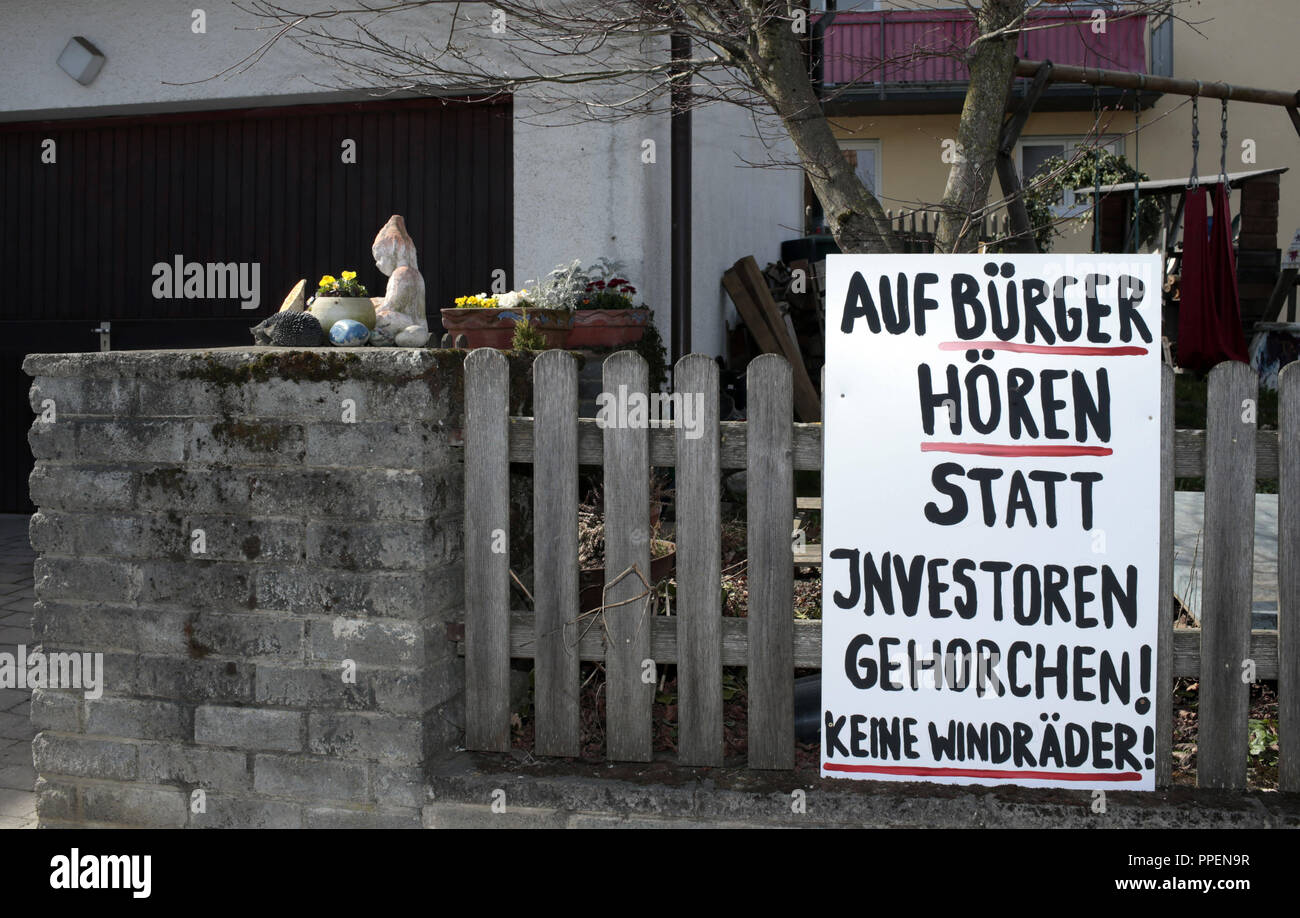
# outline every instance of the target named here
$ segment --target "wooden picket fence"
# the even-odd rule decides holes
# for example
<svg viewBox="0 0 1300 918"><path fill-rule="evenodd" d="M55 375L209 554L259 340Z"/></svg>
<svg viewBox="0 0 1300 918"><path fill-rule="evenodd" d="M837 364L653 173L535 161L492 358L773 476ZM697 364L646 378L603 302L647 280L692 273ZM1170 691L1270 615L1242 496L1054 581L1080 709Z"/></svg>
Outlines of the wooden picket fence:
<svg viewBox="0 0 1300 918"><path fill-rule="evenodd" d="M938 228L940 211L923 210L885 210L886 215L896 240L901 244L904 253L930 254L934 252L935 238ZM1006 212L984 216L979 223L978 242L990 243L1010 236L1010 220Z"/></svg>
<svg viewBox="0 0 1300 918"><path fill-rule="evenodd" d="M678 666L678 762L690 766L723 764L722 666L748 666L748 767L785 770L794 767L793 669L821 667L820 622L794 621L792 528L795 470L821 470L821 425L793 423L791 366L777 354L760 356L749 366L747 422L718 422L718 366L709 355L691 354L677 361L674 377L678 392L704 392L703 437L688 439L683 429L606 427L578 416L577 362L566 351L544 351L533 364L534 418L509 416L507 360L498 350L478 349L465 362L465 566L466 746L479 751L506 751L510 745L509 673L511 657L535 660L535 752L543 756L579 755L579 661L603 661L606 673L606 753L612 761L650 761L655 681L643 679L646 660ZM1242 363L1224 363L1210 372L1207 431L1173 429L1174 373L1163 367L1160 553L1160 625L1157 652L1157 785L1170 784L1174 676L1200 679L1198 781L1202 787L1243 788L1246 782L1249 689L1242 670L1253 660L1256 678L1279 682L1280 788L1300 791L1300 383L1300 368L1282 373L1278 431L1259 431L1247 408L1257 396L1257 375ZM1173 526L1174 478L1205 477L1201 630L1174 629ZM648 475L652 466L676 468L676 600L674 616L648 614L647 586L637 575L618 577L630 567L649 577ZM578 465L603 466L607 586L602 612L580 617L578 597ZM1279 631L1251 631L1255 478L1279 480ZM720 475L746 468L749 606L746 619L721 616ZM534 465L534 611L509 609L509 554L499 550L508 524L509 463ZM603 365L603 391L646 392L648 368L634 351L608 356Z"/></svg>

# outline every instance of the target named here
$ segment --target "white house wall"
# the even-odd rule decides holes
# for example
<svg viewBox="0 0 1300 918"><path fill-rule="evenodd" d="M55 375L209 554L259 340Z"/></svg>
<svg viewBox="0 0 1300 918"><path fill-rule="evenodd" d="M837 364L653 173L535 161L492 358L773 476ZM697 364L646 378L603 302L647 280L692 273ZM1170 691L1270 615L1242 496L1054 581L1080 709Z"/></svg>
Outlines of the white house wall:
<svg viewBox="0 0 1300 918"><path fill-rule="evenodd" d="M574 121L571 112L546 117L526 92L515 95L514 149L514 283L519 286L576 257L586 266L601 257L623 262L640 298L655 310L655 320L667 342L670 328L670 186L668 116L622 120L610 122ZM653 141L654 162L643 162L644 142Z"/></svg>
<svg viewBox="0 0 1300 918"><path fill-rule="evenodd" d="M761 267L780 258L780 242L802 234L802 172L773 164L794 162L794 153L788 139L772 124L766 124L761 138L749 111L734 105L714 104L696 111L693 119L692 350L722 355L725 347L725 325L739 322L735 308L721 285L722 273L744 255L753 255Z"/></svg>

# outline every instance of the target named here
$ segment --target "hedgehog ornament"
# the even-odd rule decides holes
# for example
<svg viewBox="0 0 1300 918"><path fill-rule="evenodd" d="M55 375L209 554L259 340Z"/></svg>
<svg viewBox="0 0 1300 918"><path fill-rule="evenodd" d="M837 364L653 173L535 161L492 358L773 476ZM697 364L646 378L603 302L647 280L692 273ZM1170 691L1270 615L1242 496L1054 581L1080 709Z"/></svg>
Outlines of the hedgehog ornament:
<svg viewBox="0 0 1300 918"><path fill-rule="evenodd" d="M256 345L284 347L311 347L325 345L325 333L316 317L308 312L283 311L275 313L256 326L250 328Z"/></svg>

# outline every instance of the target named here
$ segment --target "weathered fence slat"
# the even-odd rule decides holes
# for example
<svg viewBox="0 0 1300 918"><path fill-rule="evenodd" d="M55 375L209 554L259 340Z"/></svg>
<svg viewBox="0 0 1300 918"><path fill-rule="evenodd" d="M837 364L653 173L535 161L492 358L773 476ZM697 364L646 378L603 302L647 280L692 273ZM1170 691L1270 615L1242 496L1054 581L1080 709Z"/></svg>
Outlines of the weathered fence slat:
<svg viewBox="0 0 1300 918"><path fill-rule="evenodd" d="M466 746L479 751L508 751L510 739L509 706L509 548L498 552L509 531L508 504L508 362L499 351L486 348L473 351L465 360L465 484L464 543L466 630Z"/></svg>
<svg viewBox="0 0 1300 918"><path fill-rule="evenodd" d="M1245 364L1235 362L1217 365L1209 375L1207 406L1204 565L1201 677L1198 710L1198 784L1204 788L1245 788L1248 741L1249 684L1241 677L1249 656L1252 595L1257 384L1255 372Z"/></svg>
<svg viewBox="0 0 1300 918"><path fill-rule="evenodd" d="M793 560L790 527L794 506L792 444L792 386L790 365L771 354L752 360L748 369L749 440L748 444L747 507L749 657L748 682L748 763L751 768L788 769L794 766L793 701Z"/></svg>
<svg viewBox="0 0 1300 918"><path fill-rule="evenodd" d="M652 754L652 707L657 679L645 677L643 662L651 660L650 627L651 606L649 508L649 461L647 428L641 425L604 427L605 590L603 620L609 647L606 663L606 754L612 761L650 761ZM606 393L648 393L648 364L634 351L620 351L607 358L603 365L603 388Z"/></svg>
<svg viewBox="0 0 1300 918"><path fill-rule="evenodd" d="M580 752L578 621L578 560L577 363L569 351L547 350L538 357L533 366L537 449L534 468L534 600L537 640L535 677L536 751L540 755L575 756Z"/></svg>
<svg viewBox="0 0 1300 918"><path fill-rule="evenodd" d="M702 412L694 430L677 423L676 528L676 609L679 643L686 650L678 664L678 760L684 765L719 766L723 764L723 725L721 643L721 546L718 367L706 354L692 354L679 359L674 370L674 389L684 402L701 394Z"/></svg>
<svg viewBox="0 0 1300 918"><path fill-rule="evenodd" d="M1196 477L1205 474L1205 431L1180 429L1174 433L1175 476L1180 477ZM821 424L795 423L793 427L794 447L794 469L799 470L821 470ZM738 470L746 467L747 455L746 421L721 422L721 469ZM578 459L580 464L598 466L603 462L602 432L595 419L579 419ZM512 418L510 422L510 458L512 462L533 462L534 419L530 418ZM1260 479L1274 479L1277 475L1278 431L1258 431L1256 435L1257 462L1256 473ZM653 429L649 432L651 464L657 467L672 467L676 465L674 431L667 429Z"/></svg>
<svg viewBox="0 0 1300 918"><path fill-rule="evenodd" d="M816 620L795 620L793 624L793 668L821 669L821 622ZM1172 672L1174 677L1200 678L1201 631L1197 629L1179 629L1172 632L1173 655ZM745 618L723 617L721 624L721 665L746 667L749 662L748 624ZM652 619L650 656L659 664L675 664L679 662L678 632L675 617L656 616ZM1266 680L1278 679L1278 633L1260 630L1251 632L1250 658L1256 662L1258 678ZM517 610L511 613L511 656L530 659L535 653L534 633L535 621L533 612ZM603 638L597 629L583 630L579 647L580 658L584 661L602 661L607 657Z"/></svg>
<svg viewBox="0 0 1300 918"><path fill-rule="evenodd" d="M1155 783L1157 787L1169 787L1172 777L1173 705L1173 604L1174 596L1173 573L1174 535L1174 439L1175 381L1173 368L1161 364L1160 418L1159 529L1158 584L1159 591L1155 679Z"/></svg>
<svg viewBox="0 0 1300 918"><path fill-rule="evenodd" d="M508 418L508 363L498 351L482 348L465 360L465 567L466 745L475 750L504 751L509 748L509 659L536 659L536 752L541 755L580 755L580 661L602 661L606 671L606 753L611 760L648 761L652 755L652 707L659 665L678 665L679 761L687 766L722 763L722 668L748 667L750 768L788 769L794 766L793 675L795 667L820 667L820 623L792 621L794 562L788 526L794 507L793 472L821 467L821 425L793 423L792 368L779 355L764 355L749 367L749 422L719 422L717 366L705 355L687 355L674 368L678 394L691 401L693 424L650 429L640 424L604 427L577 417L577 366L570 354L549 350L534 362L534 418ZM1223 364L1210 373L1206 432L1173 429L1174 374L1161 369L1159 617L1156 652L1156 783L1168 787L1172 769L1172 679L1189 676L1201 680L1198 773L1203 787L1245 788L1249 693L1244 667L1279 683L1280 788L1300 791L1300 508L1300 369L1282 373L1278 431L1257 431L1257 380L1244 364ZM1206 476L1202 631L1173 629L1173 501L1175 477L1199 475ZM579 623L577 542L578 466L604 465L606 529L606 609L588 628ZM721 519L717 483L724 469L748 468L749 611L746 619L721 617ZM654 618L650 588L649 474L651 466L676 466L677 615ZM1250 631L1256 477L1279 480L1279 631ZM508 462L535 464L535 612L509 611ZM604 391L646 392L647 364L633 352L620 352L604 362ZM804 563L817 563L821 546L809 545ZM820 498L805 498L800 508L820 509Z"/></svg>
<svg viewBox="0 0 1300 918"><path fill-rule="evenodd" d="M1279 430L1280 438L1278 504L1279 643L1278 651L1279 743L1279 790L1293 792L1300 791L1300 364L1292 363L1281 372L1279 388Z"/></svg>

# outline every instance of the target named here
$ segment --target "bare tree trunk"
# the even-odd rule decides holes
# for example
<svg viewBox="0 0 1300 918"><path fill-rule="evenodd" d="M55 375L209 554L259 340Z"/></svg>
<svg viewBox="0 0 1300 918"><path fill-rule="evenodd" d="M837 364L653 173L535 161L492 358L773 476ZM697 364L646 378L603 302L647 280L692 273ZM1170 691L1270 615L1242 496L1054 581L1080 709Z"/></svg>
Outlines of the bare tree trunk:
<svg viewBox="0 0 1300 918"><path fill-rule="evenodd" d="M749 69L756 85L771 103L794 144L812 185L823 206L829 228L843 253L886 253L898 251L888 220L878 200L865 186L841 150L809 79L798 40L786 21L773 17L759 29L757 47L749 57Z"/></svg>
<svg viewBox="0 0 1300 918"><path fill-rule="evenodd" d="M1013 23L1025 10L1027 0L986 0L975 14L979 38L968 60L970 79L958 129L959 156L950 171L942 200L935 252L971 252L977 249L980 221L977 215L987 201L991 180L996 171L996 154L1014 62L1018 30L1011 30L1005 35L982 39Z"/></svg>

